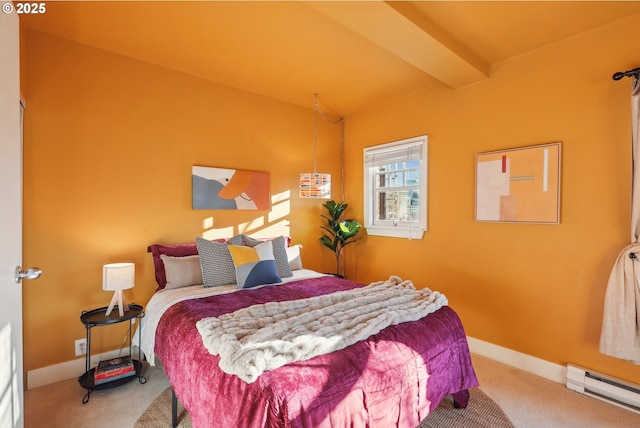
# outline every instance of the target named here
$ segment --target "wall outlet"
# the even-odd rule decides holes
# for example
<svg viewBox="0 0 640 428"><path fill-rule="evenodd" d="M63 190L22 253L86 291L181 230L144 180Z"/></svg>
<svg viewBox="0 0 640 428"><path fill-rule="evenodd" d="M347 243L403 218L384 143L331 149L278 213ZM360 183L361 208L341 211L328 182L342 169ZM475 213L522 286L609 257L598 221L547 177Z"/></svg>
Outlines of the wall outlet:
<svg viewBox="0 0 640 428"><path fill-rule="evenodd" d="M83 339L77 339L75 342L75 356L87 355L86 354L86 338L81 338Z"/></svg>

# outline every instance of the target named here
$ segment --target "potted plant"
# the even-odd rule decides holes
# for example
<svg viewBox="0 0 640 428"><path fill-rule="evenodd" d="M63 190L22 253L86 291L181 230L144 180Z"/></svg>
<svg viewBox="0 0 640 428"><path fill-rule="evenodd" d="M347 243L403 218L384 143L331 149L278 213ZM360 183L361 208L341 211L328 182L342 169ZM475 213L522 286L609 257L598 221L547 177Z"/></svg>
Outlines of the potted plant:
<svg viewBox="0 0 640 428"><path fill-rule="evenodd" d="M328 212L329 215L321 215L328 223L321 228L326 232L320 238L320 242L335 253L336 261L336 272L337 276L344 277L343 269L340 262L343 248L347 245L355 242L355 236L359 233L361 226L358 221L350 219L342 220L343 214L348 207L347 203L330 200L326 202L323 206Z"/></svg>

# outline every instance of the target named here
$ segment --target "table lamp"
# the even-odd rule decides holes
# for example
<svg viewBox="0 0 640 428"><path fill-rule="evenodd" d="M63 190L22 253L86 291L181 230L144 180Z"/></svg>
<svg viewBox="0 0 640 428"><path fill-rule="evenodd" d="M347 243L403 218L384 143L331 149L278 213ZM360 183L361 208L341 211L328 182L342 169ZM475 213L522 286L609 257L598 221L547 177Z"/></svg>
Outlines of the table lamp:
<svg viewBox="0 0 640 428"><path fill-rule="evenodd" d="M128 305L126 302L123 291L134 287L135 283L135 263L112 263L103 265L103 290L108 291L114 291L114 294L106 312L106 316L110 315L116 304L118 305L119 315L123 316L126 309L128 312Z"/></svg>

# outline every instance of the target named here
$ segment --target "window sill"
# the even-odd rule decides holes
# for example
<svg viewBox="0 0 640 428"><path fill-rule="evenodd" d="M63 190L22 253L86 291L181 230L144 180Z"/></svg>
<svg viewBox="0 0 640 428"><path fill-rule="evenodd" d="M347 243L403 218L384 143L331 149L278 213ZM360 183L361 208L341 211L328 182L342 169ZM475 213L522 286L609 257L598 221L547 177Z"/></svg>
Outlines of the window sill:
<svg viewBox="0 0 640 428"><path fill-rule="evenodd" d="M373 236L379 236L400 238L411 239L422 239L425 231L423 228L419 227L407 228L409 227L391 227L369 226L365 226L368 235Z"/></svg>

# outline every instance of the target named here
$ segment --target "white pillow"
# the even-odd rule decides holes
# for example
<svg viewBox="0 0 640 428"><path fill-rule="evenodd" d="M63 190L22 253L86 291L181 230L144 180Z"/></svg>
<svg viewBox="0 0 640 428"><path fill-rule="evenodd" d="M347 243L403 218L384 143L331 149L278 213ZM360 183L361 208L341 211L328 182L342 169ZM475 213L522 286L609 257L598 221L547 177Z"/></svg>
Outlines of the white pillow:
<svg viewBox="0 0 640 428"><path fill-rule="evenodd" d="M179 257L174 257L161 254L160 256L164 264L167 283L164 289L172 289L195 285L203 285L203 280L199 255L195 255Z"/></svg>
<svg viewBox="0 0 640 428"><path fill-rule="evenodd" d="M299 270L303 269L301 258L300 250L303 246L301 244L297 244L286 248L286 251L289 265L292 271L295 270Z"/></svg>

